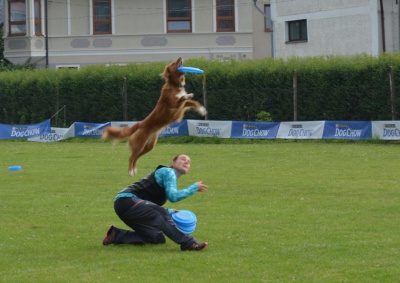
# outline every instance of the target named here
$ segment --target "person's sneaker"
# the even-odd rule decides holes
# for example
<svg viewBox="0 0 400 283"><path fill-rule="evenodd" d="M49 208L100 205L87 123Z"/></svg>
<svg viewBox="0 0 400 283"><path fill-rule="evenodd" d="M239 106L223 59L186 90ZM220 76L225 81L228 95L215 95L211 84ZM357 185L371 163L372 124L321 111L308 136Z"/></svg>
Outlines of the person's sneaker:
<svg viewBox="0 0 400 283"><path fill-rule="evenodd" d="M103 240L103 245L109 245L113 243L114 236L115 234L115 227L114 225L110 225L107 231L106 235Z"/></svg>
<svg viewBox="0 0 400 283"><path fill-rule="evenodd" d="M195 241L192 245L184 249L181 250L184 251L200 251L204 249L208 246L208 243L206 242L202 243L196 242Z"/></svg>

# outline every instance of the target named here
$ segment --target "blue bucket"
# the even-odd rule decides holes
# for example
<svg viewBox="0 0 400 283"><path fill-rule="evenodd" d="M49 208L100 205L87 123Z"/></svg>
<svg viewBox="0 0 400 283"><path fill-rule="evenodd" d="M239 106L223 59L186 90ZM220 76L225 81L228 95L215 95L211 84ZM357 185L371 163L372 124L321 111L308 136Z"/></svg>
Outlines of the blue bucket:
<svg viewBox="0 0 400 283"><path fill-rule="evenodd" d="M179 210L181 211L172 214L172 218L176 225L179 230L183 233L188 235L193 233L195 231L196 227L197 219L194 213L190 211L186 210Z"/></svg>

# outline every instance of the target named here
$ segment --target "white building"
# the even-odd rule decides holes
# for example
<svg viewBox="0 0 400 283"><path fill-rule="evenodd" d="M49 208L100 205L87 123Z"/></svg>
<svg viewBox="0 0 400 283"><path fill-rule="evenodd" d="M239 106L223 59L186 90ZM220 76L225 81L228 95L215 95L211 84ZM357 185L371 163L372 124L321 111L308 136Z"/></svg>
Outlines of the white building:
<svg viewBox="0 0 400 283"><path fill-rule="evenodd" d="M32 63L38 68L79 67L92 64L125 64L131 62L171 61L180 56L186 59L194 57L203 57L210 60L243 59L255 59L269 57L283 58L313 56L348 55L363 53L377 55L386 52L399 52L399 0L133 0L0 0L0 5L3 9L4 33L4 57L15 64Z"/></svg>
<svg viewBox="0 0 400 283"><path fill-rule="evenodd" d="M193 57L203 57L210 60L243 59L261 58L271 56L271 33L266 26L264 18L255 7L263 11L269 11L269 0L255 2L247 0L56 0L4 0L4 57L15 64L30 63L39 68L78 67L93 64L124 64L132 62L171 61L180 56L186 59Z"/></svg>
<svg viewBox="0 0 400 283"><path fill-rule="evenodd" d="M275 57L282 58L312 56L349 55L364 53L372 55L376 55L386 52L399 52L399 0L277 0L271 2L271 15L274 25L273 39Z"/></svg>
<svg viewBox="0 0 400 283"><path fill-rule="evenodd" d="M0 24L4 23L3 22L3 0L0 0Z"/></svg>

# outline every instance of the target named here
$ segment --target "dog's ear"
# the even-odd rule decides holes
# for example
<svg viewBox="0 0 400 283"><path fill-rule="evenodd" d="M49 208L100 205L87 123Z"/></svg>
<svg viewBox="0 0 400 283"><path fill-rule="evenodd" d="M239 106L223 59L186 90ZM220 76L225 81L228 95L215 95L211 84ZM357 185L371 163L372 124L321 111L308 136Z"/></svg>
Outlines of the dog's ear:
<svg viewBox="0 0 400 283"><path fill-rule="evenodd" d="M183 61L181 57L180 57L176 60L175 64L176 68L182 67Z"/></svg>
<svg viewBox="0 0 400 283"><path fill-rule="evenodd" d="M160 74L160 76L166 79L171 75L171 71L169 69L170 65L167 65L164 70L163 73Z"/></svg>

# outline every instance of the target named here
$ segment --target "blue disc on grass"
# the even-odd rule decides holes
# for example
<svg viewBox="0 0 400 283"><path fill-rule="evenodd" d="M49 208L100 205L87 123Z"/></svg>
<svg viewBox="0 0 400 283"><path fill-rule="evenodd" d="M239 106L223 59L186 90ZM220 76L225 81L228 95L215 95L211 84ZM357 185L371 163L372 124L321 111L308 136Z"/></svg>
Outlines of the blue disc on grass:
<svg viewBox="0 0 400 283"><path fill-rule="evenodd" d="M181 232L188 235L194 232L196 228L197 219L194 213L190 211L186 210L182 210L180 211L172 214L172 216L171 216L177 227Z"/></svg>
<svg viewBox="0 0 400 283"><path fill-rule="evenodd" d="M23 168L19 165L15 165L17 166L11 166L7 169L10 171L19 171Z"/></svg>

